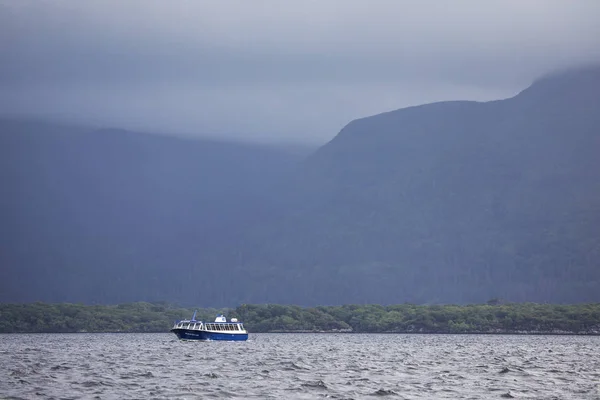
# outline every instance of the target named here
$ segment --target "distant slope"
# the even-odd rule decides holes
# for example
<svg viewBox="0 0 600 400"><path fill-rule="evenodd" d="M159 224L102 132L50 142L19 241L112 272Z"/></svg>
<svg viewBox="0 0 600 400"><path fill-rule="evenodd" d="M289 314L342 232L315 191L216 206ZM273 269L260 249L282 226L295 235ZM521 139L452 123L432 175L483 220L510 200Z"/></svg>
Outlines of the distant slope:
<svg viewBox="0 0 600 400"><path fill-rule="evenodd" d="M27 121L3 120L0 124L0 185L2 192L0 203L0 235L1 243L0 301L62 301L107 302L172 298L178 301L188 299L191 292L182 290L190 277L181 270L202 269L202 259L214 256L207 253L222 242L228 242L248 226L260 222L263 214L274 210L269 202L271 186L287 175L301 158L290 152L259 146L152 135L116 130L89 131L79 128Z"/></svg>
<svg viewBox="0 0 600 400"><path fill-rule="evenodd" d="M270 279L274 292L292 302L332 304L355 302L481 302L497 296L516 301L538 301L561 302L600 301L600 107L600 68L566 72L541 79L512 99L484 103L455 101L412 107L350 122L336 137L307 160L292 185L291 210L285 219L263 230L266 239L249 240L249 250L260 241L268 244L273 266L286 265L289 269ZM263 292L261 300L278 301L276 297Z"/></svg>

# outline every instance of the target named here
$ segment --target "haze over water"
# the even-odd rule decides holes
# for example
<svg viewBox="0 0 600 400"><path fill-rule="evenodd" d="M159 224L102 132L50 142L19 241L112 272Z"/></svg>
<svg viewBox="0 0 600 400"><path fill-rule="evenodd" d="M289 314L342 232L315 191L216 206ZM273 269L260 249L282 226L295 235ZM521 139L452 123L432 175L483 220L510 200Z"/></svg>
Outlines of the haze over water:
<svg viewBox="0 0 600 400"><path fill-rule="evenodd" d="M379 397L406 399L473 399L516 398L539 399L600 399L600 337L555 336L317 334L252 334L247 342L183 342L168 334L22 334L0 336L0 397L17 399L46 398L76 399L81 398L118 399L137 398L263 398L318 399L323 398L354 399Z"/></svg>

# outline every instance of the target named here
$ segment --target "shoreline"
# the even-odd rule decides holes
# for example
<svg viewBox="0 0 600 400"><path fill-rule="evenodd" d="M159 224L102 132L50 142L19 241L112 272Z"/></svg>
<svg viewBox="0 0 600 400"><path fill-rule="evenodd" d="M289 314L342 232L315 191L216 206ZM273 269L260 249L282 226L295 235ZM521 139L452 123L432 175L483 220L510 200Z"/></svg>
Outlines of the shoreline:
<svg viewBox="0 0 600 400"><path fill-rule="evenodd" d="M362 334L377 335L473 335L496 336L600 336L600 332L564 332L542 331L529 332L517 331L493 332L448 332L444 331L436 332L432 331L428 332L400 331L394 332L350 332L328 331L307 331L309 330L297 331L291 330L289 331L265 331L255 332L249 331L249 334L316 334L327 335L331 334L352 335L364 335ZM78 335L89 334L172 334L168 331L93 331L89 332L77 331L70 332L50 331L28 332L23 331L19 332L0 332L0 335L10 335L65 334L74 334Z"/></svg>
<svg viewBox="0 0 600 400"><path fill-rule="evenodd" d="M244 304L234 308L210 309L190 309L167 303L151 303L140 302L114 305L92 305L61 303L0 304L0 333L155 333L168 332L174 322L190 316L197 311L197 321L211 321L217 313L243 321L250 333L331 333L436 334L522 335L565 335L600 336L600 303L562 305L531 303L482 304L460 305L420 305L410 304L388 305L352 305L305 307L290 305L264 304Z"/></svg>

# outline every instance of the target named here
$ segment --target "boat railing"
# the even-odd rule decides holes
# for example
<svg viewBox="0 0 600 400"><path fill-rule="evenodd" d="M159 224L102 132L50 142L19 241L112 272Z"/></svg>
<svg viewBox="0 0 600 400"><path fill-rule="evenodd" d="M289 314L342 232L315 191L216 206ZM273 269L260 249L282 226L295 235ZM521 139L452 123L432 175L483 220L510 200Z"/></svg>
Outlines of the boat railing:
<svg viewBox="0 0 600 400"><path fill-rule="evenodd" d="M200 330L216 331L235 332L243 332L244 330L243 324L238 322L236 323L205 323L198 321L184 321L175 322L174 328L177 329Z"/></svg>

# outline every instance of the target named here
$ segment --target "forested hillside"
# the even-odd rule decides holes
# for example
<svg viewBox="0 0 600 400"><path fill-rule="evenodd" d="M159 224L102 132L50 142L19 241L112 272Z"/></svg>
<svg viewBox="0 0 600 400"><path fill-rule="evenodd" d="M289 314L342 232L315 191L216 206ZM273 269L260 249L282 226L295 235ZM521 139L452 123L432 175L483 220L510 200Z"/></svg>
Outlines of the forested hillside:
<svg viewBox="0 0 600 400"><path fill-rule="evenodd" d="M245 255L262 242L267 244L274 276L269 280L278 297L262 292L261 300L274 302L280 297L299 304L307 298L318 304L350 303L354 301L385 303L410 302L483 302L494 296L517 301L572 302L600 300L600 139L600 69L588 69L545 77L513 98L485 103L469 102L445 102L404 109L350 122L336 137L307 160L291 186L291 210L284 220L263 228L264 236L250 237ZM247 277L264 270L265 259L255 258L257 267Z"/></svg>
<svg viewBox="0 0 600 400"><path fill-rule="evenodd" d="M266 147L200 140L188 140L113 130L88 132L54 125L4 121L0 125L0 241L0 301L66 301L92 303L163 300L201 306L234 306L244 303L326 304L473 303L500 297L512 301L572 303L600 301L600 68L588 68L544 77L513 98L485 103L456 101L407 108L349 122L334 139L307 157Z"/></svg>
<svg viewBox="0 0 600 400"><path fill-rule="evenodd" d="M0 266L0 301L69 300L95 303L140 300L191 300L182 289L191 281L185 269L203 269L202 257L214 257L209 252L220 243L230 243L240 230L259 223L275 208L263 202L263 196L299 162L302 153L265 146L145 134L111 129L97 130L21 120L1 120L0 125L0 186L2 190L0 201Z"/></svg>

